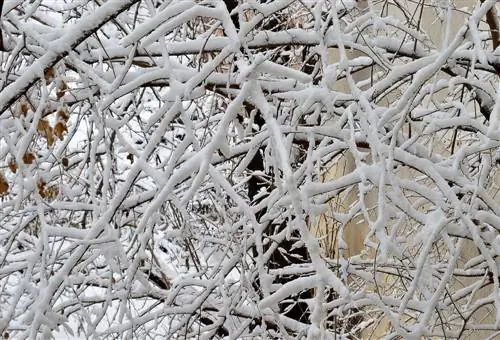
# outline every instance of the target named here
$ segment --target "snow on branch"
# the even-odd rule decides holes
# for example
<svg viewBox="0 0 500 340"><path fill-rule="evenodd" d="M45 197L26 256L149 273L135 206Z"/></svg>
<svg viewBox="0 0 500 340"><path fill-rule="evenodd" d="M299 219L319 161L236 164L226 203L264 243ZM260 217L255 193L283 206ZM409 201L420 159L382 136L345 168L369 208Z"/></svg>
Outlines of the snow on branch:
<svg viewBox="0 0 500 340"><path fill-rule="evenodd" d="M497 1L487 0L458 7L458 2L417 3L307 0L243 1L224 0L210 1L104 0L72 1L3 1L0 51L0 335L5 338L132 338L193 339L288 338L292 339L496 337L499 329L500 183L499 72Z"/></svg>

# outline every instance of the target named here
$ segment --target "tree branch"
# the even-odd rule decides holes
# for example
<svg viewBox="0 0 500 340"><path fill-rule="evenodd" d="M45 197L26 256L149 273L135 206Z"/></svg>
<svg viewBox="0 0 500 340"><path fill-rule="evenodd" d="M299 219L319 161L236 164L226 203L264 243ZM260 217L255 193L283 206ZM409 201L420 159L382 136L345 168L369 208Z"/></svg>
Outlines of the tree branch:
<svg viewBox="0 0 500 340"><path fill-rule="evenodd" d="M92 20L86 17L81 19L75 24L67 28L67 33L60 38L51 43L47 52L28 68L24 72L15 82L10 84L0 92L0 116L36 83L43 76L39 70L45 70L53 66L81 43L98 30L105 24L136 3L141 0L116 0L112 1L110 0L92 14Z"/></svg>

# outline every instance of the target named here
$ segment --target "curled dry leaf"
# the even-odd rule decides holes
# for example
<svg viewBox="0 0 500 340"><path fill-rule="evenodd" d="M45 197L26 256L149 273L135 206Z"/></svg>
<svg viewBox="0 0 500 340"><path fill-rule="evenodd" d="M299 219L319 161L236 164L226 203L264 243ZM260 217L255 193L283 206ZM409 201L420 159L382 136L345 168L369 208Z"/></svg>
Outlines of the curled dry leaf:
<svg viewBox="0 0 500 340"><path fill-rule="evenodd" d="M39 193L41 197L45 197L45 190L46 182L42 180L39 180L37 184L38 192Z"/></svg>
<svg viewBox="0 0 500 340"><path fill-rule="evenodd" d="M47 188L47 183L43 180L39 180L37 184L38 192L41 197L48 200L52 200L56 198L59 193L59 189L56 185L52 185L48 187Z"/></svg>
<svg viewBox="0 0 500 340"><path fill-rule="evenodd" d="M20 112L21 116L22 116L26 117L28 113L29 109L29 105L25 102L24 102L20 104Z"/></svg>
<svg viewBox="0 0 500 340"><path fill-rule="evenodd" d="M62 121L66 122L69 120L69 116L68 111L66 107L63 107L58 109L56 117L57 117L57 121Z"/></svg>
<svg viewBox="0 0 500 340"><path fill-rule="evenodd" d="M62 98L65 94L68 88L67 84L62 80L61 79L61 84L59 86L56 94L57 98L58 99Z"/></svg>
<svg viewBox="0 0 500 340"><path fill-rule="evenodd" d="M61 140L63 140L63 137L64 133L68 131L67 127L65 122L61 121L58 121L55 126L53 130L54 134L55 135Z"/></svg>
<svg viewBox="0 0 500 340"><path fill-rule="evenodd" d="M55 75L55 69L52 67L50 67L46 69L44 73L44 77L46 82L46 84L48 84L54 79Z"/></svg>
<svg viewBox="0 0 500 340"><path fill-rule="evenodd" d="M55 199L59 193L58 187L55 185L53 185L47 188L43 191L43 195L40 195L46 199L51 200Z"/></svg>
<svg viewBox="0 0 500 340"><path fill-rule="evenodd" d="M47 140L47 146L50 147L55 143L55 140L54 135L55 134L51 133L46 136Z"/></svg>
<svg viewBox="0 0 500 340"><path fill-rule="evenodd" d="M47 136L48 133L51 132L52 129L49 123L46 119L41 119L38 123L37 127L37 131L44 136Z"/></svg>
<svg viewBox="0 0 500 340"><path fill-rule="evenodd" d="M23 162L26 164L32 164L35 159L35 155L32 153L26 153L23 157Z"/></svg>
<svg viewBox="0 0 500 340"><path fill-rule="evenodd" d="M55 142L54 131L47 120L45 119L41 119L38 123L37 127L37 131L43 136L46 138L48 147L52 146Z"/></svg>
<svg viewBox="0 0 500 340"><path fill-rule="evenodd" d="M4 195L8 193L9 186L7 181L3 173L0 173L0 195Z"/></svg>

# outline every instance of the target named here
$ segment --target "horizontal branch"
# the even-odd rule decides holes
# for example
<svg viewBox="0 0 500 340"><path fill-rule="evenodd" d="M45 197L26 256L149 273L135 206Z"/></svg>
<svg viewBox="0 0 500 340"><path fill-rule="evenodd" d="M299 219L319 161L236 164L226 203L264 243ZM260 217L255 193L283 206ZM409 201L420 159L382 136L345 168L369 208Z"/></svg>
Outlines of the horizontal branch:
<svg viewBox="0 0 500 340"><path fill-rule="evenodd" d="M397 56L409 57L415 59L441 52L437 50L426 51L421 48L414 48L414 44L403 43L400 39L381 37L369 40L367 45L362 44L357 41L357 36L350 35L336 36L330 29L325 35L324 40L320 39L317 32L300 29L292 29L279 32L262 31L247 41L245 46L251 49L266 49L290 46L302 46L313 47L322 44L329 48L337 48L340 42L346 47L367 53L375 47ZM181 56L219 52L233 41L227 37L210 37L174 42L170 42L165 45L170 56ZM116 46L106 49L106 55L102 55L101 49L93 49L89 51L81 51L83 60L89 63L94 63L100 60L114 60L121 61L129 57L133 47ZM147 50L138 48L136 56L148 59L155 57L163 57L161 45L157 43L149 45ZM500 67L500 56L495 55L491 52L485 55L488 65L477 64L476 68L483 69L495 73L495 68ZM463 50L457 50L451 56L454 60L472 62L476 59L473 51Z"/></svg>

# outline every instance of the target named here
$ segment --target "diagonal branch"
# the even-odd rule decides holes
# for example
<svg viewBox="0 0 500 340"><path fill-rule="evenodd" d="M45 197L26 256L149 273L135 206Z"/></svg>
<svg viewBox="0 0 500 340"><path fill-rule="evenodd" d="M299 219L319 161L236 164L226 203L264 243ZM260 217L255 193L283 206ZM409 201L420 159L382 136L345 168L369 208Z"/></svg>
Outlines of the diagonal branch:
<svg viewBox="0 0 500 340"><path fill-rule="evenodd" d="M141 0L110 0L92 14L92 19L85 17L66 29L67 33L50 44L48 51L28 68L24 72L16 81L10 84L0 92L0 117L4 114L7 109L12 105L36 83L44 75L39 73L48 68L53 66L63 58L71 51L102 27L105 24L136 3Z"/></svg>

